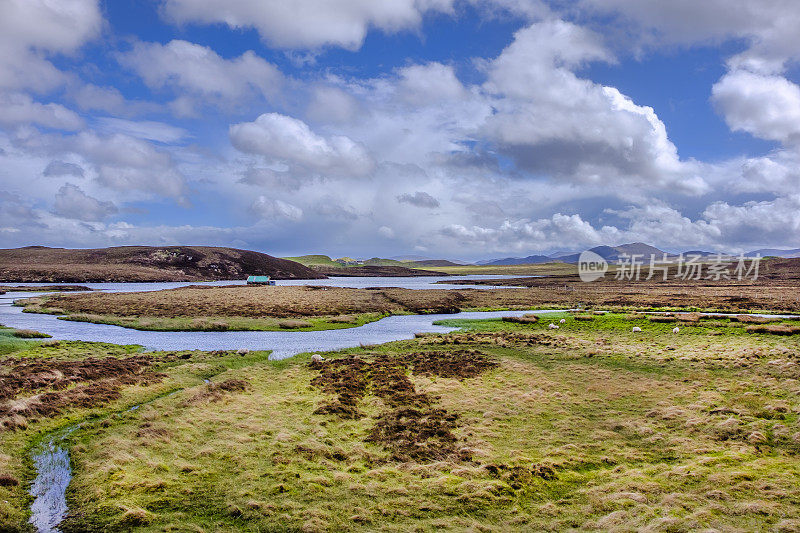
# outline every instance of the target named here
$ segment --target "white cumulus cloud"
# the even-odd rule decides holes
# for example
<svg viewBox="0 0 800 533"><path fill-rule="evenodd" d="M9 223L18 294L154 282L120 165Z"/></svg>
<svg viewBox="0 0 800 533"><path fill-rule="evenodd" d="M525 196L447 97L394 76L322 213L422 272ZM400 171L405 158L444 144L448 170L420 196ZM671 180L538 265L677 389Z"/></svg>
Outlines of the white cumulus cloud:
<svg viewBox="0 0 800 533"><path fill-rule="evenodd" d="M347 176L366 176L374 169L374 163L364 146L345 136L337 135L324 137L313 132L307 124L298 119L276 113L267 113L260 116L253 122L241 123L230 126L230 137L234 146L242 152L259 155L297 165L315 172Z"/></svg>
<svg viewBox="0 0 800 533"><path fill-rule="evenodd" d="M360 47L369 29L373 27L390 33L415 28L420 24L423 13L434 10L447 11L451 9L453 0L345 0L334 2L322 2L315 0L295 0L288 2L281 0L167 0L163 9L169 18L180 23L190 22L208 24L223 23L233 28L255 28L266 42L276 47L289 48L315 48L331 45L355 50Z"/></svg>

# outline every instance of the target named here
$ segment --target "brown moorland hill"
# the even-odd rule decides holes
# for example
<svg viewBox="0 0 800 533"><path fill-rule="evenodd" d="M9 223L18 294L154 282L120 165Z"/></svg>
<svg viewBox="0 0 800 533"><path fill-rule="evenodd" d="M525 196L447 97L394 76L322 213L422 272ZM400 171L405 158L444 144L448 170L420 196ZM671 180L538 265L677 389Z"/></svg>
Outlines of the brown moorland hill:
<svg viewBox="0 0 800 533"><path fill-rule="evenodd" d="M238 280L250 275L268 275L275 279L320 279L326 276L298 263L257 252L230 248L197 246L129 246L98 249L67 249L35 246L22 248L0 250L0 282L147 282L172 281Z"/></svg>

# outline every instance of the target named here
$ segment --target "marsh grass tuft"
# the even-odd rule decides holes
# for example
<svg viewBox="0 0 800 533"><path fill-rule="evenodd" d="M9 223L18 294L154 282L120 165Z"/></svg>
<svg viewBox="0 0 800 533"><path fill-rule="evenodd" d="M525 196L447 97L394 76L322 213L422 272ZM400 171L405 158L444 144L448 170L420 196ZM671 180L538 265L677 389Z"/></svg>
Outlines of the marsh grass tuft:
<svg viewBox="0 0 800 533"><path fill-rule="evenodd" d="M15 337L25 339L36 339L51 338L51 335L28 329L22 329L20 330L16 330L12 333Z"/></svg>

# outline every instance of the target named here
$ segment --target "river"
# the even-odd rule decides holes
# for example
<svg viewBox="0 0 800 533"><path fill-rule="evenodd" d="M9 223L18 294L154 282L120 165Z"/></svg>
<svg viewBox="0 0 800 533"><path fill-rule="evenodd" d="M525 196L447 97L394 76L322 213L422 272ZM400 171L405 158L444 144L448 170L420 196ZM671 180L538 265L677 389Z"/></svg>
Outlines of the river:
<svg viewBox="0 0 800 533"><path fill-rule="evenodd" d="M56 316L22 312L22 308L13 306L13 300L41 295L42 293L10 292L0 296L0 324L19 329L33 329L50 335L55 339L106 342L120 344L137 344L153 350L183 350L187 349L208 350L272 350L272 358L284 358L301 353L315 351L328 351L413 338L415 333L452 331L451 327L433 326L433 322L446 318L492 318L521 315L526 311L504 312L475 312L451 314L391 316L356 328L316 331L285 331L181 332L140 331L117 326L60 320ZM454 276L440 277L331 278L324 280L301 280L279 281L280 285L321 285L359 288L372 287L397 287L413 289L433 288L462 289L471 286L435 284L439 280L503 279L497 276ZM109 292L153 291L200 284L194 283L88 283L83 285L93 289ZM210 282L202 285L231 285L237 282ZM475 288L486 289L490 286L474 285Z"/></svg>

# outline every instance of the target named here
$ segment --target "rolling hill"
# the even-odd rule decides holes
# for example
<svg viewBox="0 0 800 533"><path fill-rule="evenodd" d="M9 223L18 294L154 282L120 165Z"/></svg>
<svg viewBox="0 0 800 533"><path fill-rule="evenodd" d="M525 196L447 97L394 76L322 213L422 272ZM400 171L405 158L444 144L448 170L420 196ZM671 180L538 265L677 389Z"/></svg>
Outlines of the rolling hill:
<svg viewBox="0 0 800 533"><path fill-rule="evenodd" d="M98 249L74 249L35 247L0 250L0 282L135 282L241 280L250 275L268 275L275 279L318 279L326 276L299 263L274 257L263 253L230 248L195 246L175 246L161 247L139 246L127 246Z"/></svg>

